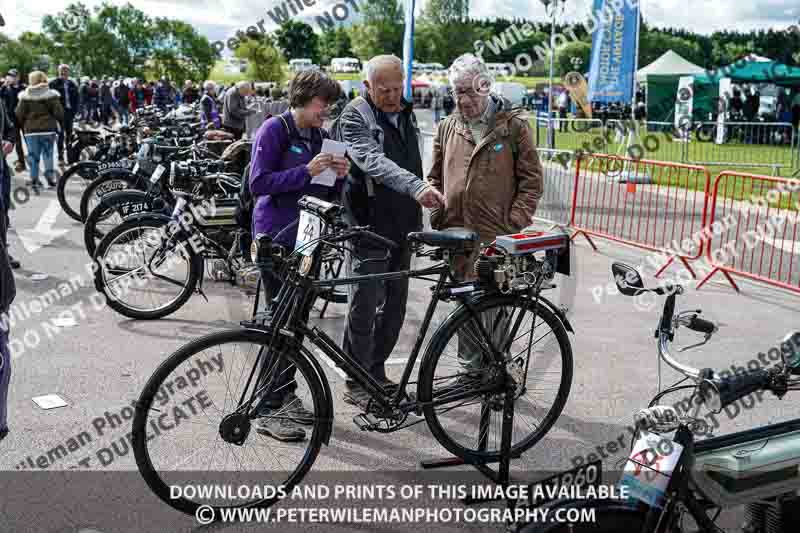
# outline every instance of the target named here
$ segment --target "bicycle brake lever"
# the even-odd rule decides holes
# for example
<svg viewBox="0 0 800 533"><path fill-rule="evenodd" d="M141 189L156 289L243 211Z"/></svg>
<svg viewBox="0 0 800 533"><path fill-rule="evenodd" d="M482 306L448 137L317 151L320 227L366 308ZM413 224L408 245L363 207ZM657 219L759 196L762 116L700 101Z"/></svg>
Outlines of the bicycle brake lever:
<svg viewBox="0 0 800 533"><path fill-rule="evenodd" d="M709 341L713 334L714 333L707 333L709 334L705 334L705 337L703 341L680 349L678 353L683 352L687 350L701 346L705 344Z"/></svg>

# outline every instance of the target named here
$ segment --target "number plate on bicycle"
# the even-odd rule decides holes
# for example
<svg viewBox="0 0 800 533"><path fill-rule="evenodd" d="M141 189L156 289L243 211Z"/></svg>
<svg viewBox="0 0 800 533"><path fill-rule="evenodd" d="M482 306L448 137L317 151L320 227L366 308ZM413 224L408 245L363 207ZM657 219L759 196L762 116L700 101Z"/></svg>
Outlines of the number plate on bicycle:
<svg viewBox="0 0 800 533"><path fill-rule="evenodd" d="M661 508L670 479L683 451L683 446L664 436L646 431L641 431L625 466L623 477L619 484L627 486L630 497L637 499L653 507Z"/></svg>
<svg viewBox="0 0 800 533"><path fill-rule="evenodd" d="M587 464L555 475L529 485L528 496L528 505L533 506L538 506L561 497L562 490L570 491L570 487L580 487L583 491L589 487L599 487L602 476L602 460L597 460Z"/></svg>
<svg viewBox="0 0 800 533"><path fill-rule="evenodd" d="M315 241L320 237L322 228L322 220L315 215L309 212L301 210L300 219L298 226L298 232L295 246L295 250L301 254L306 256L310 256L318 245Z"/></svg>
<svg viewBox="0 0 800 533"><path fill-rule="evenodd" d="M159 164L154 171L150 179L150 183L155 183L159 180L163 173L166 169L164 166Z"/></svg>

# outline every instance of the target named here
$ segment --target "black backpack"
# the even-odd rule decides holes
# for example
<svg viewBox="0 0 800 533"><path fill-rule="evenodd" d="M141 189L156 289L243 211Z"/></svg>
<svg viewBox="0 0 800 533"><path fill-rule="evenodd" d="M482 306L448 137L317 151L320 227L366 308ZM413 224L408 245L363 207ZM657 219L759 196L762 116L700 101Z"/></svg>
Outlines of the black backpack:
<svg viewBox="0 0 800 533"><path fill-rule="evenodd" d="M249 187L249 176L251 163L248 163L243 172L240 185L238 204L234 216L237 223L241 229L248 232L252 232L252 220L254 205L254 199Z"/></svg>
<svg viewBox="0 0 800 533"><path fill-rule="evenodd" d="M249 162L246 166L243 172L239 192L238 204L234 216L236 221L240 228L248 232L252 232L252 221L255 204L255 198L252 193L249 186L249 175L252 162ZM288 136L292 135L288 125L283 117L279 117L286 127ZM267 120L272 117L267 117Z"/></svg>

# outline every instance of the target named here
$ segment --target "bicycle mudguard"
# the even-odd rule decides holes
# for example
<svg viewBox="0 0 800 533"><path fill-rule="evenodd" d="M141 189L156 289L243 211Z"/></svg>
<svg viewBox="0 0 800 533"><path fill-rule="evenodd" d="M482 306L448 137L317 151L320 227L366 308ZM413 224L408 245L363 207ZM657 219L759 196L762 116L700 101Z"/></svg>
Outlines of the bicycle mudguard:
<svg viewBox="0 0 800 533"><path fill-rule="evenodd" d="M547 307L557 316L564 326L567 331L574 334L574 330L565 313L555 304L545 297L540 295L538 298L539 303L540 303ZM468 301L472 303L480 301L481 298L494 296L497 293L490 293L484 292L468 297ZM449 318L459 308L457 308L449 314L447 318Z"/></svg>
<svg viewBox="0 0 800 533"><path fill-rule="evenodd" d="M97 179L109 176L115 178L124 180L131 184L135 188L146 187L146 180L137 174L133 173L132 168L110 167L102 168L98 167L98 172Z"/></svg>
<svg viewBox="0 0 800 533"><path fill-rule="evenodd" d="M566 330L571 333L575 333L564 311L555 304L545 297L539 296L538 300L551 310L561 321L564 325Z"/></svg>
<svg viewBox="0 0 800 533"><path fill-rule="evenodd" d="M329 382L320 363L317 358L312 356L311 352L307 349L292 335L279 331L279 335L296 349L310 364L316 373L322 389L325 395L325 399L320 407L320 419L324 421L322 438L322 442L327 446L332 435L334 414L333 409L333 398ZM265 335L269 339L273 334L271 327L266 325L259 327L246 327L246 329L257 331Z"/></svg>

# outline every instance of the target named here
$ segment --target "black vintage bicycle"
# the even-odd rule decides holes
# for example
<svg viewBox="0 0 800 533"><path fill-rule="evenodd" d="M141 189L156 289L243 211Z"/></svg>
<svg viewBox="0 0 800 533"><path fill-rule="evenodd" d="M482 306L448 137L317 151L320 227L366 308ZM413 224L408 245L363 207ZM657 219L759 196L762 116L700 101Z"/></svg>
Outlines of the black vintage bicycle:
<svg viewBox="0 0 800 533"><path fill-rule="evenodd" d="M289 491L309 472L323 444L329 444L334 418L332 392L320 360L325 357L372 394L372 404L352 420L363 431L391 433L425 421L437 442L467 464L481 465L502 460L500 455L518 457L542 439L560 415L570 391L574 360L567 332L573 330L563 312L540 293L551 285L562 250L551 249L538 259L532 250L513 256L497 246L482 251L476 264L478 279L465 282L454 281L453 268L478 246L476 233L462 229L413 233L407 236L417 256L432 259L432 266L408 271L325 280L320 275L327 249L342 249L355 242L390 253L398 245L362 227L348 227L341 221L342 207L305 196L299 203L301 210L297 244L293 253L284 259L283 284L266 325L211 334L184 346L165 360L147 382L139 398L133 422L132 442L138 469L153 492L173 508L193 515L199 507L262 507L274 504L281 496L268 490L236 495L195 492L171 493L171 487L204 484L240 486L248 480ZM337 285L382 281L414 278L433 281L432 297L398 386L383 386L319 327L308 325L309 312L319 293ZM256 417L290 418L306 426L308 438L300 442L282 443L252 430ZM416 382L411 377L440 301L457 303L433 334L423 353ZM294 399L264 416L258 405L276 395ZM514 404L510 434L500 435L504 405ZM295 402L302 402L309 415L298 416ZM416 394L407 393L408 386L416 386Z"/></svg>

